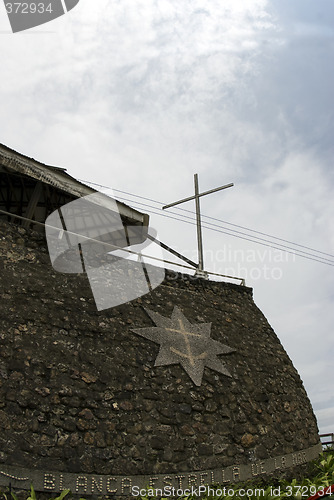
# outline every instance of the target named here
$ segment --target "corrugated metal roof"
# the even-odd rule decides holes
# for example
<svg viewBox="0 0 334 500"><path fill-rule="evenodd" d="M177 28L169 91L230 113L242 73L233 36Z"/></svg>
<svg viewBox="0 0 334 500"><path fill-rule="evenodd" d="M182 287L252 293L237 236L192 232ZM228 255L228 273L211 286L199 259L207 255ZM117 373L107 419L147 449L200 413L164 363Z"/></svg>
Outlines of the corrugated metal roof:
<svg viewBox="0 0 334 500"><path fill-rule="evenodd" d="M46 165L13 150L4 145L0 144L0 164L14 171L28 176L59 189L78 198L97 192L96 190L86 185L69 175L64 168ZM120 215L129 219L135 223L139 223L148 225L148 216L136 210L121 202L117 201L117 204ZM106 194L102 196L109 198Z"/></svg>

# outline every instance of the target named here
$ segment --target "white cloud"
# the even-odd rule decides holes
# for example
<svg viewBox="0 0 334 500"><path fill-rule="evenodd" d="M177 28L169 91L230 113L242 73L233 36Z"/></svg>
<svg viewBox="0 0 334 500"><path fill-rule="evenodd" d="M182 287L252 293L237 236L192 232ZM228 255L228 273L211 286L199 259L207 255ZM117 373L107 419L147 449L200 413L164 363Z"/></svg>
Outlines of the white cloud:
<svg viewBox="0 0 334 500"><path fill-rule="evenodd" d="M319 410L316 411L316 415L319 423L321 423L321 428L320 433L326 434L327 433L333 433L334 408L334 406L330 407ZM329 436L326 440L331 441L330 437Z"/></svg>
<svg viewBox="0 0 334 500"><path fill-rule="evenodd" d="M334 254L332 147L332 96L333 78L330 37L321 42L312 38L306 49L284 14L289 5L262 0L194 1L142 0L134 3L127 0L115 2L82 0L72 12L48 25L55 33L44 33L45 27L38 28L34 34L1 35L2 78L0 82L1 142L45 162L66 167L74 176L167 202L193 194L193 172L200 173L200 185L203 190L234 181L235 187L202 200L203 213ZM230 236L204 230L204 247L215 256L225 247L248 254L253 249L257 262L206 260L208 268L222 273L228 267L248 275L247 284L254 287L256 301L274 327L305 382L311 399L318 402L319 390L324 402L330 404L327 394L333 394L327 364L332 351L333 297L332 267L299 258L275 262L266 248ZM195 227L152 215L152 225L157 228L163 241L189 254L196 250ZM270 275L277 268L283 273L279 280ZM0 17L1 29L8 29L6 17ZM325 415L319 413L320 426L327 426ZM269 268L269 280L265 278L264 266ZM293 16L308 16L296 9Z"/></svg>

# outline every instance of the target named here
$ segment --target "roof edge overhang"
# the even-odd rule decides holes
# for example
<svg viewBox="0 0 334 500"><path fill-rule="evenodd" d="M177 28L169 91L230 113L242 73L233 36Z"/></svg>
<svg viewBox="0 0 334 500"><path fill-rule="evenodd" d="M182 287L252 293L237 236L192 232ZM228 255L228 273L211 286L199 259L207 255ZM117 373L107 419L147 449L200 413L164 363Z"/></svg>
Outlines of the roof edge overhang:
<svg viewBox="0 0 334 500"><path fill-rule="evenodd" d="M68 193L77 198L98 192L96 190L84 184L68 174L64 168L47 165L42 163L15 151L0 143L0 160L1 164L9 169L22 174L27 175L35 179ZM148 226L149 220L149 216L136 210L121 202L116 200L118 209L121 216L127 219L130 223ZM111 198L110 196L100 193L107 198Z"/></svg>

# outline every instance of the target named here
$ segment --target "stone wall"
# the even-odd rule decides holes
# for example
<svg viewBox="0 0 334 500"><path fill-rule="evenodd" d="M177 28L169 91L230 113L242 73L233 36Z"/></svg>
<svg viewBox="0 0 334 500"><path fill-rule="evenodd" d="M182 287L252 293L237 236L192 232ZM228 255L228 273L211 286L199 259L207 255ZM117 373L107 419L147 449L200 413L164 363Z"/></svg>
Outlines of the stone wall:
<svg viewBox="0 0 334 500"><path fill-rule="evenodd" d="M167 272L165 281L151 293L129 303L98 313L85 275L68 275L55 272L51 266L43 235L0 221L0 467L12 466L44 471L80 474L118 475L173 474L190 471L204 471L253 464L271 458L302 451L319 443L317 424L301 380L275 333L253 300L251 288L225 283L202 280ZM230 352L217 356L226 370L225 374L215 370L207 360L200 386L196 385L181 364L155 365L160 345L140 335L139 328L155 328L154 318L171 318L176 306L197 332L204 323L211 323L211 339L231 348Z"/></svg>

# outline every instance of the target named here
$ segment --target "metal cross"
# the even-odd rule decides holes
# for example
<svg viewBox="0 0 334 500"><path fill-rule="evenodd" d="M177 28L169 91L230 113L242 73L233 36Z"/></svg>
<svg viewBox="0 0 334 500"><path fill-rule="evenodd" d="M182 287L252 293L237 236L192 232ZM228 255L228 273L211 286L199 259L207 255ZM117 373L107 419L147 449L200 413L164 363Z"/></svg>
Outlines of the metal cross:
<svg viewBox="0 0 334 500"><path fill-rule="evenodd" d="M232 183L216 188L210 190L199 194L198 174L194 174L195 195L183 199L164 206L163 205L162 209L166 209L188 201L195 199L196 212L197 228L198 252L198 257L199 261L195 276L206 278L209 276L204 269L203 249L202 234L201 220L200 207L200 202L199 198L206 195L234 186L234 184Z"/></svg>

